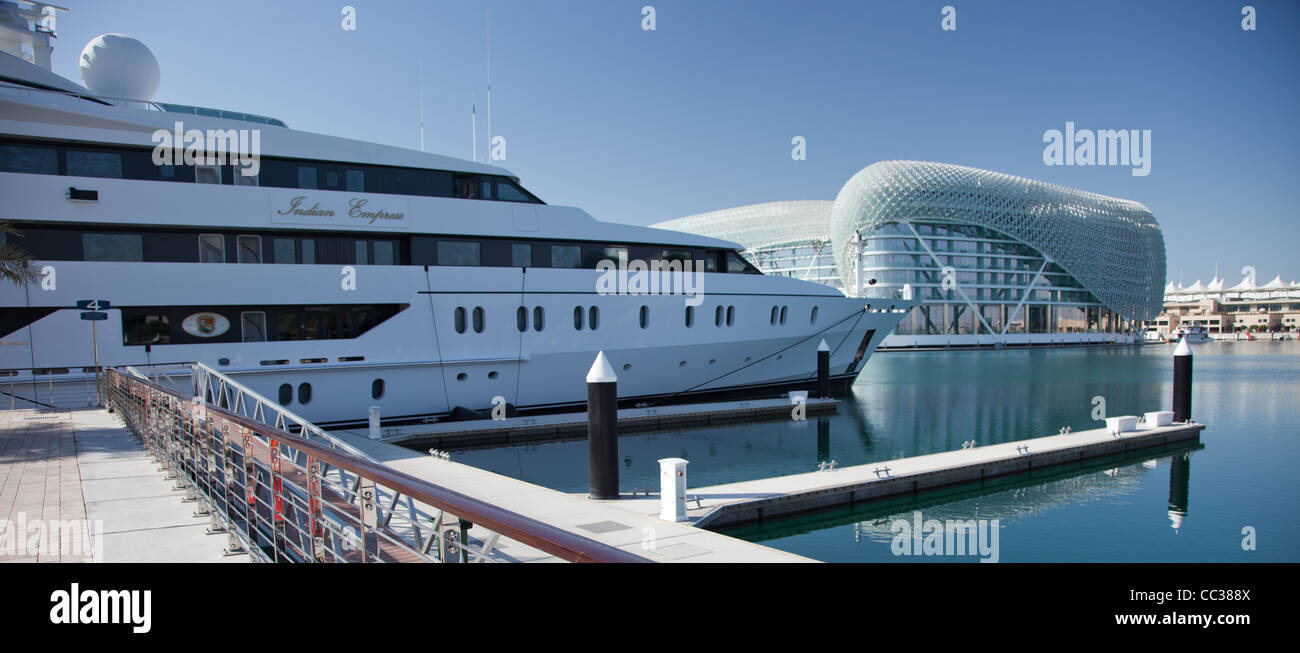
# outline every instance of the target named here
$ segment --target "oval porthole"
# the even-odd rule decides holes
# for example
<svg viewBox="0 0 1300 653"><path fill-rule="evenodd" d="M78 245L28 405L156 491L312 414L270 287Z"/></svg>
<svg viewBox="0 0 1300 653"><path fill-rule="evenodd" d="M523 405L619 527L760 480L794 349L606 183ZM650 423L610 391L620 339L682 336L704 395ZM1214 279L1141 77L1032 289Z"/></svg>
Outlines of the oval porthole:
<svg viewBox="0 0 1300 653"><path fill-rule="evenodd" d="M575 307L573 315L573 321L575 330L582 330L583 326L584 314L582 307Z"/></svg>
<svg viewBox="0 0 1300 653"><path fill-rule="evenodd" d="M466 309L463 307L457 307L454 312L454 328L457 333L464 333L466 329Z"/></svg>
<svg viewBox="0 0 1300 653"><path fill-rule="evenodd" d="M538 332L542 331L544 327L544 311L543 307L539 306L534 308L533 313L533 329Z"/></svg>
<svg viewBox="0 0 1300 653"><path fill-rule="evenodd" d="M527 309L521 306L517 308L516 316L517 318L517 328L520 333L527 331L527 320L528 314Z"/></svg>
<svg viewBox="0 0 1300 653"><path fill-rule="evenodd" d="M717 362L716 359L710 359L708 363L709 365L713 365Z"/></svg>
<svg viewBox="0 0 1300 653"><path fill-rule="evenodd" d="M724 309L722 305L718 305L715 309L715 327L721 327L722 325L724 313Z"/></svg>
<svg viewBox="0 0 1300 653"><path fill-rule="evenodd" d="M685 324L687 328L693 327L694 317L694 306L687 306L685 310Z"/></svg>
<svg viewBox="0 0 1300 653"><path fill-rule="evenodd" d="M498 371L492 370L494 371L489 371L488 376L489 379L494 379L498 378L499 374Z"/></svg>
<svg viewBox="0 0 1300 653"><path fill-rule="evenodd" d="M811 309L810 318L810 324L815 324L818 316L819 307L815 306Z"/></svg>
<svg viewBox="0 0 1300 653"><path fill-rule="evenodd" d="M291 385L286 383L279 386L278 398L280 405L289 405L292 401L293 393L293 389Z"/></svg>
<svg viewBox="0 0 1300 653"><path fill-rule="evenodd" d="M632 366L631 365L630 363L625 363L621 368L625 371L630 370Z"/></svg>
<svg viewBox="0 0 1300 653"><path fill-rule="evenodd" d="M687 364L687 362L683 360L679 362L679 367L685 367Z"/></svg>
<svg viewBox="0 0 1300 653"><path fill-rule="evenodd" d="M477 333L482 333L484 329L484 309L481 307L475 307L472 312L472 318L473 330Z"/></svg>
<svg viewBox="0 0 1300 653"><path fill-rule="evenodd" d="M776 325L778 313L778 306L773 306L771 310L770 319L770 324L774 326Z"/></svg>
<svg viewBox="0 0 1300 653"><path fill-rule="evenodd" d="M648 327L648 321L649 311L648 306L644 305L640 309L640 315L639 320L640 328L644 329Z"/></svg>
<svg viewBox="0 0 1300 653"><path fill-rule="evenodd" d="M309 403L312 397L312 387L310 383L303 383L298 386L298 402L301 404L305 404Z"/></svg>
<svg viewBox="0 0 1300 653"><path fill-rule="evenodd" d="M379 399L384 395L385 389L385 380L378 378L372 381L372 385L371 393L373 399Z"/></svg>
<svg viewBox="0 0 1300 653"><path fill-rule="evenodd" d="M596 330L599 325L599 308L593 305L589 310L589 314L588 325L591 330Z"/></svg>
<svg viewBox="0 0 1300 653"><path fill-rule="evenodd" d="M726 313L726 325L729 327L733 326L734 316L734 305L728 307Z"/></svg>
<svg viewBox="0 0 1300 653"><path fill-rule="evenodd" d="M787 311L788 307L786 306L782 306L780 312L779 317L779 321L783 326L786 322L787 315Z"/></svg>
<svg viewBox="0 0 1300 653"><path fill-rule="evenodd" d="M462 382L467 380L469 374L462 372L458 373L456 377L458 381Z"/></svg>

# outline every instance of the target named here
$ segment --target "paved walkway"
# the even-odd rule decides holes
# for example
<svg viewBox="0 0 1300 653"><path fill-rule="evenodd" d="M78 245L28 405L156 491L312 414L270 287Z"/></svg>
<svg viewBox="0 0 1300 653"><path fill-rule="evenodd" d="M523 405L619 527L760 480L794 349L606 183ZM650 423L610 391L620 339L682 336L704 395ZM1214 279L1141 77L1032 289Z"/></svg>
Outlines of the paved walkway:
<svg viewBox="0 0 1300 653"><path fill-rule="evenodd" d="M0 562L167 562L208 562L247 561L247 555L224 557L225 536L205 534L210 520L194 516L195 504L181 502L184 492L172 489L175 483L167 481L149 456L112 415L101 408L71 411L0 410L0 525L7 535L0 537ZM41 535L37 548L13 541L8 533L21 527ZM49 536L54 521L76 523L67 545ZM89 531L92 547L82 547L76 536Z"/></svg>

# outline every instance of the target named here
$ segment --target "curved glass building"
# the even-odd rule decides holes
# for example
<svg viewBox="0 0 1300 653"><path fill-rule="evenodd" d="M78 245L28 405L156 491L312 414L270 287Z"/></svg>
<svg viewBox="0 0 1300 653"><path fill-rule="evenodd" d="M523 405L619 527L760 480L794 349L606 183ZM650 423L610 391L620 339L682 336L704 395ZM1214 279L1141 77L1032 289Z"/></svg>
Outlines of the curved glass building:
<svg viewBox="0 0 1300 653"><path fill-rule="evenodd" d="M834 268L847 295L885 297L914 292L922 300L888 337L881 347L941 347L1132 342L1140 339L1140 326L1161 312L1165 272L1165 251L1162 233L1150 210L1138 203L997 172L934 162L884 161L861 170L843 186L834 202L779 202L706 213L656 225L736 241L746 247L746 254L765 273L788 274L826 283ZM836 261L832 269L821 260L830 255Z"/></svg>

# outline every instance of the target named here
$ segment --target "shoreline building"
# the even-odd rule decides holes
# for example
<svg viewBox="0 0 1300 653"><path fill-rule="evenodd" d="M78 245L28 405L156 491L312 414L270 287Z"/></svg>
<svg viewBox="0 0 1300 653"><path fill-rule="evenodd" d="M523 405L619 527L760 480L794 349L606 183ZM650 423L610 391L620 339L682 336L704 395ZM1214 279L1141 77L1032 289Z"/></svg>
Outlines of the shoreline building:
<svg viewBox="0 0 1300 653"><path fill-rule="evenodd" d="M654 225L735 241L746 247L744 255L763 272L822 281L854 297L886 298L917 293L922 300L884 341L881 348L993 347L1138 342L1140 326L1160 313L1165 271L1165 250L1162 232L1152 213L1139 203L996 172L949 164L912 161L882 161L861 170L844 185L833 202L773 202L694 215ZM833 257L835 275L824 260Z"/></svg>
<svg viewBox="0 0 1300 653"><path fill-rule="evenodd" d="M1222 339L1235 338L1244 333L1259 332L1271 333L1300 331L1300 282L1294 281L1287 283L1279 275L1265 285L1257 285L1249 276L1234 286L1225 288L1225 280L1216 277L1208 284L1203 284L1198 280L1186 288L1171 282L1165 287L1163 312L1152 322L1161 336L1167 336L1180 328L1196 326L1205 327L1208 337Z"/></svg>

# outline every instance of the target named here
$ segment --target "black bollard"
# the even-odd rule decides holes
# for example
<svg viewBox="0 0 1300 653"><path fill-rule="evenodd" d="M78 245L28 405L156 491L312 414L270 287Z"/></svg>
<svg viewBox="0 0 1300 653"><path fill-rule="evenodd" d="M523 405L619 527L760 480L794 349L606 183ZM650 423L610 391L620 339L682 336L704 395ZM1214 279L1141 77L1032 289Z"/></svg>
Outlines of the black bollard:
<svg viewBox="0 0 1300 653"><path fill-rule="evenodd" d="M1174 353L1173 408L1173 421L1177 423L1188 422L1191 418L1193 354L1190 347L1184 337L1177 347Z"/></svg>
<svg viewBox="0 0 1300 653"><path fill-rule="evenodd" d="M617 378L602 350L596 358L587 376L587 412L588 418L590 499L618 499L617 436Z"/></svg>
<svg viewBox="0 0 1300 653"><path fill-rule="evenodd" d="M829 367L830 349L824 338L818 346L817 355L817 396L823 398L830 397Z"/></svg>

